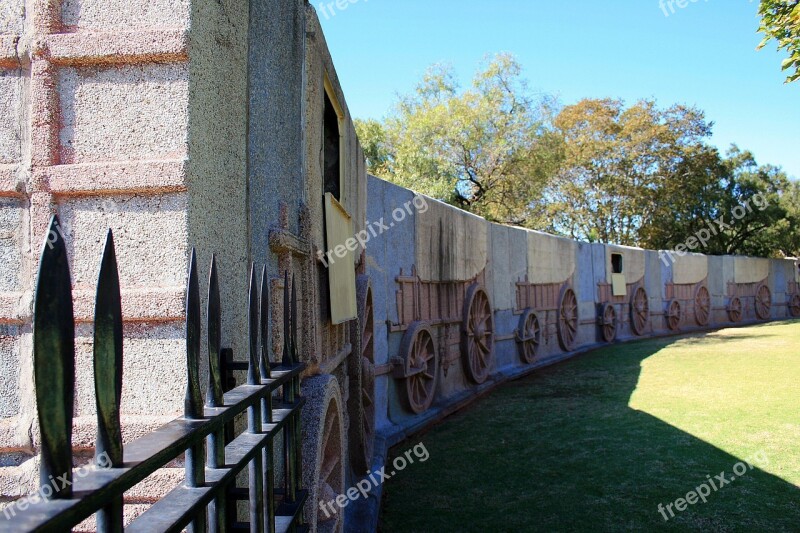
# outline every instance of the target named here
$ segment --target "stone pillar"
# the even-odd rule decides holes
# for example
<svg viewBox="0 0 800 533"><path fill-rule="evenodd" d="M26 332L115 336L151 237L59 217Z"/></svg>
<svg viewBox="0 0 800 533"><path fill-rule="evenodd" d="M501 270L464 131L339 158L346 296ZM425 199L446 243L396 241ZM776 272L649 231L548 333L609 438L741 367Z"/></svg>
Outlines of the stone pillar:
<svg viewBox="0 0 800 533"><path fill-rule="evenodd" d="M125 439L130 440L182 413L185 381L184 300L187 259L191 246L197 247L200 263L205 270L214 251L218 254L223 292L224 344L243 354L246 308L247 266L249 258L246 121L248 9L234 0L0 0L0 501L28 493L35 487L37 435L31 364L32 299L37 263L50 215L59 214L68 244L75 300L77 377L74 440L78 454L94 446L95 416L91 355L94 290L105 231L114 229L120 270L125 328L125 349L122 408Z"/></svg>

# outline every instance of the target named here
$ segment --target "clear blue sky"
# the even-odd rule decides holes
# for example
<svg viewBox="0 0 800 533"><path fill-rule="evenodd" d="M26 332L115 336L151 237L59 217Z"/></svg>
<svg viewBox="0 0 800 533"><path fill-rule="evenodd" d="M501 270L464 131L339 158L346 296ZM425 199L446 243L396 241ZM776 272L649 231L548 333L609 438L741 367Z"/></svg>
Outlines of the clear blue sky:
<svg viewBox="0 0 800 533"><path fill-rule="evenodd" d="M783 57L773 47L757 52L757 0L690 0L683 10L674 4L674 14L665 1L666 17L657 0L351 0L346 10L322 13L319 0L310 0L317 8L352 115L359 118L380 118L389 111L398 94L409 93L429 65L436 63L452 63L465 86L488 53L511 52L521 61L532 89L557 96L565 106L587 97L620 97L630 103L642 98L655 98L661 106L682 103L700 107L715 124L713 142L724 150L731 142L754 152L759 162L782 166L790 175L800 178L800 82L785 86L780 64Z"/></svg>

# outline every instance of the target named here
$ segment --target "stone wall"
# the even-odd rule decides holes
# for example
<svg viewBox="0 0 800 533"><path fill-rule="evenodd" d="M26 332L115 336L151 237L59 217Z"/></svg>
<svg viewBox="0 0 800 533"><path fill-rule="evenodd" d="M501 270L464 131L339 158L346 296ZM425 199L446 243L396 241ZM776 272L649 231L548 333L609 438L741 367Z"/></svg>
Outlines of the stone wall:
<svg viewBox="0 0 800 533"><path fill-rule="evenodd" d="M91 370L93 301L102 243L108 227L114 230L121 278L125 336L124 383L122 405L125 439L130 440L182 412L185 380L184 297L189 248L197 247L202 269L206 269L213 251L220 255L226 345L242 353L249 249L247 226L246 116L248 12L235 1L139 0L1 0L0 5L0 381L0 500L30 492L37 438L31 366L31 304L38 258L51 214L59 215L68 245L75 299L77 372L74 440L78 450L92 448L95 435L93 381Z"/></svg>

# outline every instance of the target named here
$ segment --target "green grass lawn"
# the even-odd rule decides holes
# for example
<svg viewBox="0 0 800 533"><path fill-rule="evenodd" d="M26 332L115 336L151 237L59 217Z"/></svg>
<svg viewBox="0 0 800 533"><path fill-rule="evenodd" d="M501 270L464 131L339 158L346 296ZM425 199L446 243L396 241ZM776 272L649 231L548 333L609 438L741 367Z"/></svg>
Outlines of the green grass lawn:
<svg viewBox="0 0 800 533"><path fill-rule="evenodd" d="M678 338L659 339L608 347L542 370L527 378L505 385L470 408L393 450L399 454L418 442L424 443L431 456L426 462L413 464L386 483L380 528L385 532L697 530L712 531L800 531L800 322L794 321ZM737 478L681 513L673 506L675 517L665 521L657 506L672 504L697 487L722 473ZM759 459L742 477L734 476L734 465L746 458Z"/></svg>

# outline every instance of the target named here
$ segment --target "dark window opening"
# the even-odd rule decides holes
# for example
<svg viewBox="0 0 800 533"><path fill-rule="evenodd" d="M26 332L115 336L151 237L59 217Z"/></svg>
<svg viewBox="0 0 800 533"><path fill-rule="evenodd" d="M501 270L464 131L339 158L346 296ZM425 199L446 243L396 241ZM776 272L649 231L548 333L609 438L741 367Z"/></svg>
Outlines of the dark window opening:
<svg viewBox="0 0 800 533"><path fill-rule="evenodd" d="M324 151L323 155L324 183L324 193L330 193L338 200L340 200L340 143L339 118L334 107L326 93L325 98L324 121Z"/></svg>
<svg viewBox="0 0 800 533"><path fill-rule="evenodd" d="M611 258L612 268L612 273L617 274L623 274L623 258L622 254L612 254Z"/></svg>

